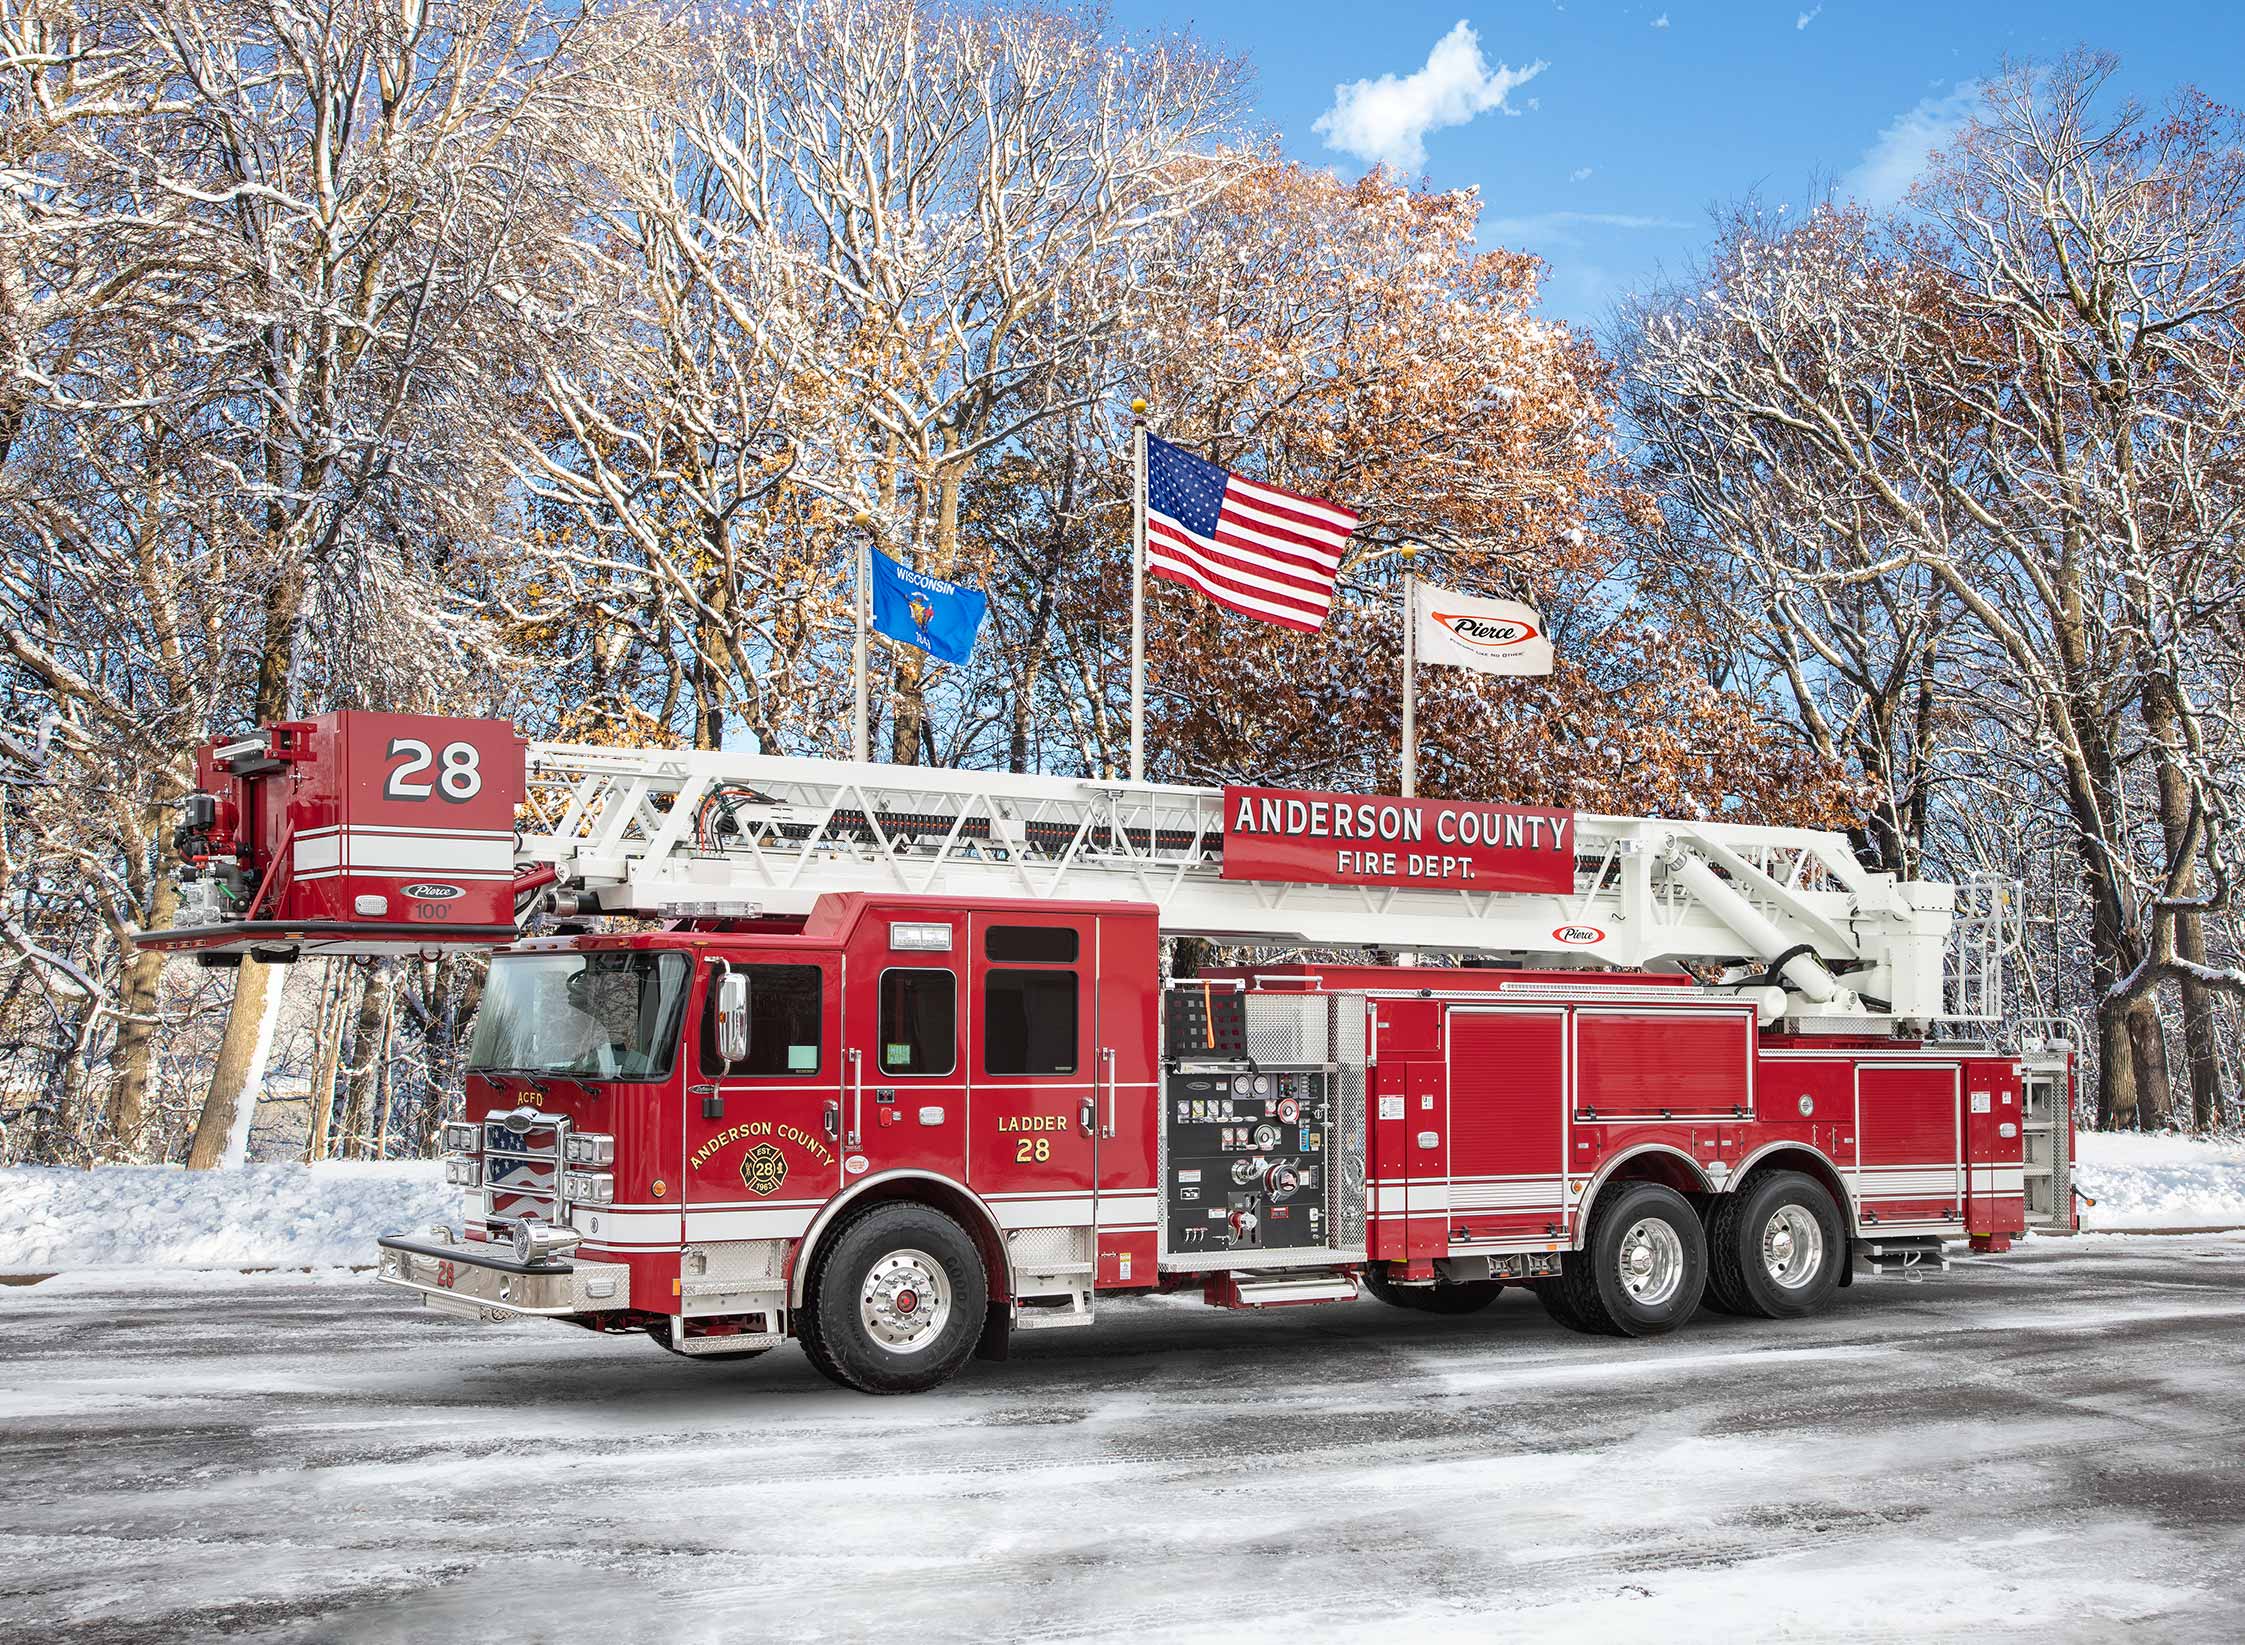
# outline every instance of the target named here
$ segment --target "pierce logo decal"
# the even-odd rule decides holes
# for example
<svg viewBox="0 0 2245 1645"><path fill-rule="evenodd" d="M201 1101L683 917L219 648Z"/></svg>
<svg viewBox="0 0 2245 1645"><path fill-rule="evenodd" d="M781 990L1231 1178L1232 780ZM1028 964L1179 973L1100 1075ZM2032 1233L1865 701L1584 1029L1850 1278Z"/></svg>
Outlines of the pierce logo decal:
<svg viewBox="0 0 2245 1645"><path fill-rule="evenodd" d="M425 901L445 901L459 898L465 894L463 888L452 883L411 883L402 888L404 895L413 899Z"/></svg>
<svg viewBox="0 0 2245 1645"><path fill-rule="evenodd" d="M1577 946L1595 945L1605 940L1606 934L1601 929L1585 925L1564 925L1552 930L1553 939L1562 944Z"/></svg>
<svg viewBox="0 0 2245 1645"><path fill-rule="evenodd" d="M1516 620L1495 620L1467 614L1445 613L1437 611L1432 614L1436 622L1446 627L1458 641L1473 650L1492 653L1511 649L1542 637L1532 623Z"/></svg>

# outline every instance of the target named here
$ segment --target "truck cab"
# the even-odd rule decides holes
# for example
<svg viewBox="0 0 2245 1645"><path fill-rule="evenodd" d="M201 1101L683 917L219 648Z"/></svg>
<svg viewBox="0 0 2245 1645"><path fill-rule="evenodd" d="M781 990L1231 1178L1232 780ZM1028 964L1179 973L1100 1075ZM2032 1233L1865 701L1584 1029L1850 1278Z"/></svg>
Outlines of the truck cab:
<svg viewBox="0 0 2245 1645"><path fill-rule="evenodd" d="M464 1190L462 1227L384 1240L384 1280L476 1316L548 1314L649 1333L679 1353L752 1353L806 1333L848 1381L917 1384L1010 1328L1088 1321L1091 1293L1155 1283L1156 924L1152 908L1110 903L899 901L837 893L804 917L681 920L658 932L545 937L495 953L468 1058L466 1118L446 1128L446 1174ZM808 1313L816 1270L820 1296L840 1286L860 1294L827 1330ZM863 1233L892 1222L919 1241L872 1252Z"/></svg>

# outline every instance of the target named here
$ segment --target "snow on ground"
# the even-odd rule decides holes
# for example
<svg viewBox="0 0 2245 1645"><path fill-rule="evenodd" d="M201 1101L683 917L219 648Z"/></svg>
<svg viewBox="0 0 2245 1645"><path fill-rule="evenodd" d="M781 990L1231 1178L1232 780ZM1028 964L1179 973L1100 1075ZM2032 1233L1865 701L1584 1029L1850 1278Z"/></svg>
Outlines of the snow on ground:
<svg viewBox="0 0 2245 1645"><path fill-rule="evenodd" d="M2245 1139L2164 1134L2082 1132L2076 1138L2076 1183L2097 1205L2082 1209L2082 1229L2245 1226Z"/></svg>
<svg viewBox="0 0 2245 1645"><path fill-rule="evenodd" d="M1569 1334L1520 1293L1461 1319L1404 1313L1371 1301L1234 1313L1179 1303L1102 1305L1088 1328L1030 1333L931 1394L876 1400L832 1387L792 1345L748 1361L704 1361L545 1322L486 1326L421 1309L358 1274L83 1275L0 1289L0 1637L114 1645L221 1639L258 1645L729 1645L756 1640L1210 1644L1269 1639L1446 1645L1999 1645L2237 1645L2245 1533L2245 1234L2048 1240L1908 1280L1863 1278L1815 1319L1767 1322L1704 1314L1676 1337L1628 1342Z"/></svg>
<svg viewBox="0 0 2245 1645"><path fill-rule="evenodd" d="M87 1170L30 1167L0 1168L0 1273L143 1266L244 1268L368 1264L375 1235L459 1220L460 1192L443 1184L440 1164L431 1162L252 1165L226 1171L190 1172L174 1167L111 1166Z"/></svg>
<svg viewBox="0 0 2245 1645"><path fill-rule="evenodd" d="M141 1266L225 1268L364 1265L376 1234L458 1220L459 1192L444 1187L437 1162L336 1163L318 1165L260 1164L228 1171L193 1173L170 1167L105 1167L90 1171L26 1167L0 1169L0 1274ZM2084 1229L2245 1226L2245 1139L2084 1132L2077 1140L2077 1181L2098 1204L2083 1211Z"/></svg>

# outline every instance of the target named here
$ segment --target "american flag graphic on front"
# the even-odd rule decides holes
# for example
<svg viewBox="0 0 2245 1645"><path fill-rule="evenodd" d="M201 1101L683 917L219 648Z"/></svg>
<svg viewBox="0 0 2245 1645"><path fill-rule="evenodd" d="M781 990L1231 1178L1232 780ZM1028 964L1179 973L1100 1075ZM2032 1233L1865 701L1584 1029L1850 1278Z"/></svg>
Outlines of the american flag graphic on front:
<svg viewBox="0 0 2245 1645"><path fill-rule="evenodd" d="M1245 479L1167 442L1147 436L1147 570L1195 588L1222 606L1252 617L1309 632L1319 631L1330 609L1341 558L1358 516L1350 509Z"/></svg>

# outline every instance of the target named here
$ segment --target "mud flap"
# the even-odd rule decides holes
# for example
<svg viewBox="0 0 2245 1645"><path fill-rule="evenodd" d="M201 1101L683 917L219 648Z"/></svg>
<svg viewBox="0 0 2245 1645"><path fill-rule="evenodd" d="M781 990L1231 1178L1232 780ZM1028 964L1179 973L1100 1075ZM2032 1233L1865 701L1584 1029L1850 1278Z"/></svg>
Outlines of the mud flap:
<svg viewBox="0 0 2245 1645"><path fill-rule="evenodd" d="M1011 1304L1006 1302L992 1301L987 1305L985 1323L976 1347L974 1357L985 1360L1004 1361L1010 1358L1010 1326Z"/></svg>

